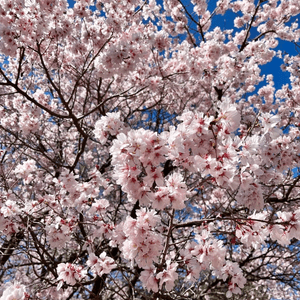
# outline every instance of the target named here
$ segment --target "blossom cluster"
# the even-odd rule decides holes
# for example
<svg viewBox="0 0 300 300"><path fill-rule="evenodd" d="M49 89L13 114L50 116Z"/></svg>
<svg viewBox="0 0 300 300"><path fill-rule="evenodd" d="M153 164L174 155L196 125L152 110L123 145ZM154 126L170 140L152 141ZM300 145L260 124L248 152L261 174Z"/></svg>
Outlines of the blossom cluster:
<svg viewBox="0 0 300 300"><path fill-rule="evenodd" d="M109 135L111 136L115 136L124 130L123 127L123 122L121 122L120 117L120 112L117 112L113 113L107 113L107 115L106 116L102 116L101 119L96 122L95 125L94 133L96 138L102 143L100 144L105 144Z"/></svg>
<svg viewBox="0 0 300 300"><path fill-rule="evenodd" d="M82 280L86 276L87 272L88 271L84 270L82 266L74 265L76 264L66 263L60 263L57 267L58 279L60 282L57 287L59 290L64 282L71 285L75 285L78 282Z"/></svg>
<svg viewBox="0 0 300 300"><path fill-rule="evenodd" d="M87 264L91 269L91 270L95 276L97 275L101 277L104 274L108 274L117 266L112 258L108 257L106 254L106 252L102 252L98 258L94 253L90 253L89 258L87 262Z"/></svg>
<svg viewBox="0 0 300 300"><path fill-rule="evenodd" d="M210 232L209 228L205 229L203 228L202 232L196 238L196 242L189 243L188 247L180 253L184 262L188 267L188 275L186 281L193 282L198 278L201 271L212 270L213 274L225 281L229 278L228 285L228 290L225 296L230 297L234 294L241 294L241 288L243 288L246 281L242 271L237 263L225 259L226 253L224 246L220 240L218 241L214 239Z"/></svg>
<svg viewBox="0 0 300 300"><path fill-rule="evenodd" d="M167 291L171 291L175 285L175 281L178 279L178 275L176 271L178 264L178 263L171 262L171 260L167 260L169 261L166 261L166 268L162 271L158 272L158 270L153 266L146 268L141 273L140 279L144 286L148 291L151 291L156 292L164 286Z"/></svg>
<svg viewBox="0 0 300 300"><path fill-rule="evenodd" d="M126 238L122 245L122 252L125 259L127 259L133 263L135 261L139 267L143 268L151 266L153 262L158 262L159 257L161 252L163 248L163 241L159 232L155 232L155 227L160 221L160 217L156 214L155 210L147 210L143 208L136 212L138 218L134 219L129 216L126 219L123 225L123 231Z"/></svg>
<svg viewBox="0 0 300 300"><path fill-rule="evenodd" d="M0 300L23 300L28 299L28 294L26 293L26 289L25 285L21 284L17 282L13 282L15 283L9 283L6 288L3 292L2 297L1 295Z"/></svg>
<svg viewBox="0 0 300 300"><path fill-rule="evenodd" d="M164 139L156 133L148 131L144 129L139 129L137 130L131 130L126 134L120 133L110 149L110 152L112 156L112 163L115 167L114 176L116 182L122 186L123 191L127 193L130 201L135 201L138 199L144 204L148 204L151 200L153 196L151 189L154 183L158 186L164 186L163 170L160 164L165 162L167 151Z"/></svg>

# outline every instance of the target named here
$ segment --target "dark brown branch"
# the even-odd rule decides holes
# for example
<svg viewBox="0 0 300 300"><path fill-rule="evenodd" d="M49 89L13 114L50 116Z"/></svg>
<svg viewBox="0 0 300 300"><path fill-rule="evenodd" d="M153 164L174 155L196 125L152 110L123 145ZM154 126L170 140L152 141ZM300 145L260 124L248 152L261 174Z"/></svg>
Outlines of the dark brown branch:
<svg viewBox="0 0 300 300"><path fill-rule="evenodd" d="M26 92L19 88L18 85L17 85L10 81L1 68L0 67L0 72L6 81L6 83L1 82L0 85L9 86L13 87L17 92L23 96L28 100L40 108L45 111L49 114L54 117L66 119L68 119L71 117L68 115L61 115L52 111L46 107L42 105L33 98L29 96Z"/></svg>
<svg viewBox="0 0 300 300"><path fill-rule="evenodd" d="M17 76L15 84L18 85L18 81L20 77L21 73L22 66L22 62L24 58L25 54L25 49L26 48L22 47L20 49L20 58L18 67Z"/></svg>
<svg viewBox="0 0 300 300"><path fill-rule="evenodd" d="M16 248L20 242L24 237L24 233L23 231L19 231L18 233L12 235L11 239L7 241L4 242L0 250L0 266L2 266L3 268L4 265L13 253Z"/></svg>
<svg viewBox="0 0 300 300"><path fill-rule="evenodd" d="M247 40L249 36L251 28L252 28L252 25L258 12L260 5L266 1L267 0L259 0L259 1L255 9L255 11L252 17L244 40L239 51L240 52L242 52L247 45L248 45Z"/></svg>

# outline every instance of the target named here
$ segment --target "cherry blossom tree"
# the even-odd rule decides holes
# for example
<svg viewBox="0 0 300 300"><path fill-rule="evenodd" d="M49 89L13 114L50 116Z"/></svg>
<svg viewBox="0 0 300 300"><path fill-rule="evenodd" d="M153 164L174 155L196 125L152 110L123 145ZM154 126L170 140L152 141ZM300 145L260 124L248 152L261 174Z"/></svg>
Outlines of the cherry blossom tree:
<svg viewBox="0 0 300 300"><path fill-rule="evenodd" d="M283 53L281 45L292 44L297 45L300 35L297 18L300 13L299 0L221 0L210 3L205 0L122 0L77 0L72 8L66 0L0 0L0 163L0 299L62 299L168 299L300 299L300 237L299 114L300 107L299 56L294 53ZM275 74L262 74L261 69L274 60L281 60L277 67L290 74L290 83L275 88ZM221 26L224 19L229 29Z"/></svg>

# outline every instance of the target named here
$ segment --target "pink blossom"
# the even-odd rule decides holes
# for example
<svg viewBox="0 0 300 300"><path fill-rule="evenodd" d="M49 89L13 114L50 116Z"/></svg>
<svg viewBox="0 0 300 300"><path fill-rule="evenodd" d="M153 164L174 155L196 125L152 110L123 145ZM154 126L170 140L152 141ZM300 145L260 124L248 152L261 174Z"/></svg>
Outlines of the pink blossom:
<svg viewBox="0 0 300 300"><path fill-rule="evenodd" d="M24 300L26 295L26 290L24 285L17 282L12 283L8 284L2 295L0 299L3 300Z"/></svg>
<svg viewBox="0 0 300 300"><path fill-rule="evenodd" d="M98 258L94 253L89 254L89 260L88 258L87 264L91 269L94 274L96 274L101 277L104 274L108 274L117 266L112 258L106 256L106 252L102 252Z"/></svg>
<svg viewBox="0 0 300 300"><path fill-rule="evenodd" d="M60 263L57 268L58 278L58 280L60 280L70 285L75 285L77 282L82 280L86 275L87 271L82 268L82 266L77 266L73 264L69 263Z"/></svg>
<svg viewBox="0 0 300 300"><path fill-rule="evenodd" d="M137 220L130 218L132 217L127 217L124 226L124 232L126 236L126 239L123 244L122 250L125 258L131 260L135 260L137 264L141 267L147 267L151 265L153 261L157 263L159 253L162 249L162 236L153 230L159 219L158 215L155 215L155 211L151 210L147 212L145 209L137 210Z"/></svg>
<svg viewBox="0 0 300 300"><path fill-rule="evenodd" d="M156 277L159 281L159 285L161 289L164 284L167 291L171 291L173 288L175 284L175 280L179 279L178 278L178 273L177 275L176 271L178 264L176 263L171 263L171 259L166 262L167 266L166 269L164 271L160 272L156 275Z"/></svg>
<svg viewBox="0 0 300 300"><path fill-rule="evenodd" d="M152 265L149 269L146 269L141 272L140 280L147 289L149 291L158 292L158 284L159 280L155 277L155 269Z"/></svg>
<svg viewBox="0 0 300 300"><path fill-rule="evenodd" d="M104 214L106 210L109 205L109 202L105 199L97 199L99 200L95 200L95 201L92 205L91 210L90 208L89 213L94 214Z"/></svg>

